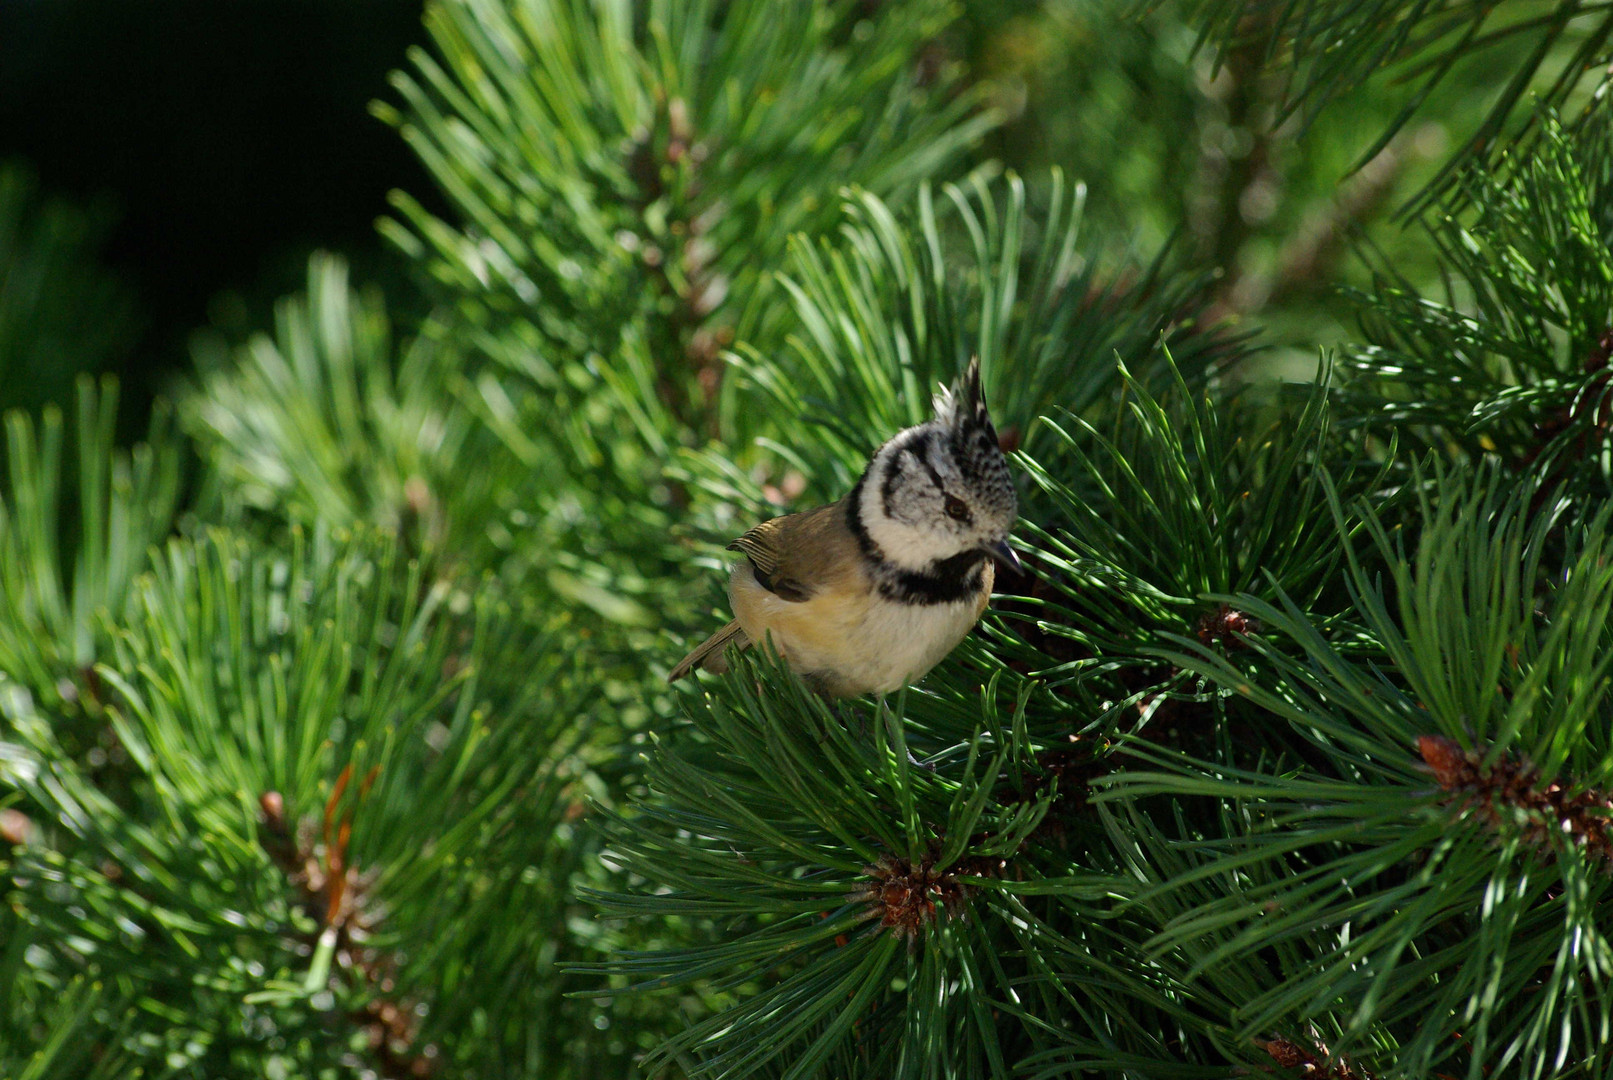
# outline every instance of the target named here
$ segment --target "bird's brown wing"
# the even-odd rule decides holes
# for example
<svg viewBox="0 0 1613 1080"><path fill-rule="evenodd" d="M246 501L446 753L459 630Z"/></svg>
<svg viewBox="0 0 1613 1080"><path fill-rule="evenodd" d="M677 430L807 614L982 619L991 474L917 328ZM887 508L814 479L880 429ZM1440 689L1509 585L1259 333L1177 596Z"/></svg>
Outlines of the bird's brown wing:
<svg viewBox="0 0 1613 1080"><path fill-rule="evenodd" d="M846 522L843 501L762 522L727 546L743 554L749 559L758 583L782 599L799 603L822 591L842 588L859 575L860 556L854 536Z"/></svg>
<svg viewBox="0 0 1613 1080"><path fill-rule="evenodd" d="M726 672L728 667L724 654L727 648L731 646L741 649L748 648L750 643L738 620L734 620L700 644L679 662L667 676L667 682L675 682L691 673L698 667L719 674Z"/></svg>

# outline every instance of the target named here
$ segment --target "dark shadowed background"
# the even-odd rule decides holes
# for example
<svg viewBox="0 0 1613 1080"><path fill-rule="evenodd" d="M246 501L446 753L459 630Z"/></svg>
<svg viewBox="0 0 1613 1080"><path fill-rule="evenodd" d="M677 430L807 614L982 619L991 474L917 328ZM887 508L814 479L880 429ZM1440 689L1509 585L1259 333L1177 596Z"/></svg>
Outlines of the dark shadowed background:
<svg viewBox="0 0 1613 1080"><path fill-rule="evenodd" d="M273 298L300 285L307 252L320 246L342 250L369 276L388 273L373 223L393 186L429 198L432 186L401 138L369 114L368 102L387 93L386 73L403 64L406 48L424 39L419 0L248 0L221 5L207 0L173 0L136 4L104 0L67 4L43 0L0 0L0 161L20 161L36 175L42 203L65 197L104 229L100 260L132 295L131 339L106 365L123 375L132 412L184 361L187 336L198 326L215 322L227 330L265 325ZM34 395L1 393L5 404Z"/></svg>

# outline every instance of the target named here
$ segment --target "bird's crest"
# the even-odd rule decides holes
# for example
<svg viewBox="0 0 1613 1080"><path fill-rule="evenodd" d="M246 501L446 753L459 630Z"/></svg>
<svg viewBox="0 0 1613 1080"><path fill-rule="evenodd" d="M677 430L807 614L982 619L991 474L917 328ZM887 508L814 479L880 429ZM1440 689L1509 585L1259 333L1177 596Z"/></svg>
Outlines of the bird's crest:
<svg viewBox="0 0 1613 1080"><path fill-rule="evenodd" d="M942 386L932 401L937 420L955 433L970 429L985 431L995 441L996 435L981 393L978 356L973 356L963 373L951 389Z"/></svg>

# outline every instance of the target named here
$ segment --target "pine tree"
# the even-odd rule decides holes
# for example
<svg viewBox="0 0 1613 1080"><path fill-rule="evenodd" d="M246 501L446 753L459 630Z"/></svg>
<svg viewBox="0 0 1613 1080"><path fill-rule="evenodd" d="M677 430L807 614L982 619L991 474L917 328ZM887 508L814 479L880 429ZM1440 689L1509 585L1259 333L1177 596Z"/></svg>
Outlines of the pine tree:
<svg viewBox="0 0 1613 1080"><path fill-rule="evenodd" d="M1613 351L1613 142L1599 83L1613 20L1600 5L1243 3L1038 8L1031 28L1114 27L1114 56L1091 53L1085 86L1122 85L1138 65L1185 82L1145 92L1238 114L1259 149L1204 165L1201 229L1159 246L1112 228L1137 174L1018 173L991 159L1020 130L979 42L996 4L436 0L426 16L433 40L377 110L422 157L453 212L400 193L383 230L418 277L427 315L410 319L324 254L260 336L198 339L195 374L132 447L118 445L116 385L82 378L74 402L8 414L0 503L0 1074L37 1078L150 1076L753 1077L1613 1077L1613 610L1609 356ZM683 646L723 617L721 545L759 519L840 496L884 437L926 416L932 391L974 357L1020 483L1023 577L1006 579L980 628L915 688L830 705L763 650L675 689L662 680ZM1286 209L1291 244L1264 245L1260 195L1340 111L1370 125L1355 187L1328 205L1371 222L1356 278ZM1374 167L1477 64L1499 88L1458 146L1412 170L1395 226ZM1347 302L1355 325L1306 352L1307 379L1265 379L1264 315L1285 344ZM0 308L0 369L48 346L30 305ZM1354 286L1344 301L1303 299L1305 276Z"/></svg>

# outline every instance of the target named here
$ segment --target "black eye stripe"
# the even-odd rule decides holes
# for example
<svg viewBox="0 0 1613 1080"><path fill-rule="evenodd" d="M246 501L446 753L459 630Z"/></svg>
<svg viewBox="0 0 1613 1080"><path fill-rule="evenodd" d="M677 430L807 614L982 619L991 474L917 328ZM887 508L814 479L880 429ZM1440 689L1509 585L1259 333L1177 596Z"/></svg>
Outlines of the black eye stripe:
<svg viewBox="0 0 1613 1080"><path fill-rule="evenodd" d="M939 472L934 465L929 459L927 455L915 455L927 471L930 478L935 487L944 494L946 494L944 483Z"/></svg>
<svg viewBox="0 0 1613 1080"><path fill-rule="evenodd" d="M886 517L894 516L892 510L892 501L899 471L894 460L891 466L887 468L880 487L881 504Z"/></svg>
<svg viewBox="0 0 1613 1080"><path fill-rule="evenodd" d="M913 457L923 468L937 490L945 494L945 485L940 473L930 458L931 452L938 448L937 441L929 437L927 432L920 428L898 446L897 453L898 460L902 452L911 453ZM895 469L887 477L887 485L894 487Z"/></svg>
<svg viewBox="0 0 1613 1080"><path fill-rule="evenodd" d="M968 503L949 491L946 475L952 475L970 491L992 486L993 480L1007 477L1007 467L988 431L977 426L964 430L942 431L932 425L904 432L882 451L884 465L878 475L880 502L886 517L896 517L896 491L913 467L901 458L909 453L942 499L945 512L959 522L973 522L974 514ZM961 517L950 505L955 499L963 509ZM944 474L941 465L947 466Z"/></svg>

